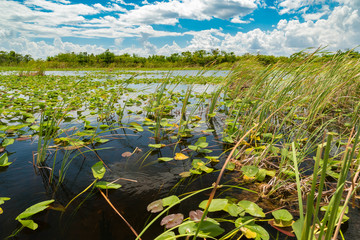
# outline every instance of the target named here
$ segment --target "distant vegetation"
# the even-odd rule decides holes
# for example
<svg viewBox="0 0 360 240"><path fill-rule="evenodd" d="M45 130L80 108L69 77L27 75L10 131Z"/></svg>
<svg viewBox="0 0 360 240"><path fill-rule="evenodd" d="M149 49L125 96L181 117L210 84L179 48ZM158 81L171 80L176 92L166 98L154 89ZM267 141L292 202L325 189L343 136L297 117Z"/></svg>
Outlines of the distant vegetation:
<svg viewBox="0 0 360 240"><path fill-rule="evenodd" d="M248 53L241 56L234 55L234 52L226 52L215 49L209 52L204 50L200 50L193 52L188 51L180 53L174 53L169 56L157 55L153 55L146 57L141 57L134 54L132 55L128 54L116 55L108 50L100 54L90 54L86 52L74 53L61 53L54 56L49 56L46 60L40 59L35 60L29 55L22 55L12 51L8 52L0 51L0 66L9 67L53 68L131 68L158 68L181 67L197 67L212 66L220 68L232 67L234 63L244 61L250 61L259 63L264 66L280 62L288 62L296 60L300 61L309 55L307 52L299 52L287 57L282 56L278 57L271 55L260 55L262 54L253 55ZM313 61L323 62L327 61L333 57L334 53L322 52L315 56ZM337 54L346 55L351 58L360 58L359 52L349 50L344 52L338 51Z"/></svg>

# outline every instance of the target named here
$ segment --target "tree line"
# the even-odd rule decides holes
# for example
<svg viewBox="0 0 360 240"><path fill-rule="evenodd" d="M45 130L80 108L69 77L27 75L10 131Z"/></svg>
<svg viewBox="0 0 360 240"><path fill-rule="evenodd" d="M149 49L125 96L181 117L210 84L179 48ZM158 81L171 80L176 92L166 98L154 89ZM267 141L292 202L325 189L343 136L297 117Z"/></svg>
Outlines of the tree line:
<svg viewBox="0 0 360 240"><path fill-rule="evenodd" d="M187 51L180 53L174 53L168 56L160 55L151 55L147 57L142 57L135 54L125 54L117 55L108 50L100 54L96 54L84 52L77 53L73 52L69 53L60 53L54 56L49 56L46 60L40 59L35 60L28 54L25 55L19 54L14 51L7 52L5 51L0 51L0 66L32 66L40 65L49 68L69 68L92 67L125 67L163 68L174 67L187 67L222 66L231 66L236 62L243 60L253 60L265 66L276 63L280 61L285 62L293 61L295 59L300 60L310 55L304 51L295 53L289 57L257 54L253 55L248 53L240 56L235 55L234 52L226 52L215 49L210 51L198 50L193 52ZM355 51L339 51L335 54L342 54L352 58L360 58L360 53ZM327 53L323 52L316 55L318 61L322 61L327 60L332 57L335 53Z"/></svg>

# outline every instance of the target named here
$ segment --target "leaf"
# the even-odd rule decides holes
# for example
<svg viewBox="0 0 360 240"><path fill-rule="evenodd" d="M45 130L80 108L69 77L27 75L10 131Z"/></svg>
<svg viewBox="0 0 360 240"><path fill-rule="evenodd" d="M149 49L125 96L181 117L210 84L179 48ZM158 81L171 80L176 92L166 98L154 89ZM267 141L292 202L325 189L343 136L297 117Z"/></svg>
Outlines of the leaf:
<svg viewBox="0 0 360 240"><path fill-rule="evenodd" d="M232 203L228 203L225 207L224 210L230 214L231 216L236 217L240 215L244 215L245 214L245 210L241 208L241 207L236 204Z"/></svg>
<svg viewBox="0 0 360 240"><path fill-rule="evenodd" d="M255 166L243 166L241 169L241 170L244 174L245 175L248 177L255 177L259 170L259 168Z"/></svg>
<svg viewBox="0 0 360 240"><path fill-rule="evenodd" d="M162 203L163 207L169 206L175 204L180 203L180 199L177 196L173 195L162 199Z"/></svg>
<svg viewBox="0 0 360 240"><path fill-rule="evenodd" d="M9 200L12 198L6 197L0 197L0 205L4 204L4 202Z"/></svg>
<svg viewBox="0 0 360 240"><path fill-rule="evenodd" d="M181 224L184 218L184 215L180 213L176 214L172 214L167 216L163 218L160 224L162 227L164 224L167 229L172 228Z"/></svg>
<svg viewBox="0 0 360 240"><path fill-rule="evenodd" d="M237 204L242 208L249 214L256 217L265 217L265 215L262 209L256 204L250 201L244 200L241 201Z"/></svg>
<svg viewBox="0 0 360 240"><path fill-rule="evenodd" d="M208 211L211 212L219 211L224 210L226 206L228 203L228 199L213 199L210 204ZM203 200L199 205L200 208L205 209L208 202L208 200Z"/></svg>
<svg viewBox="0 0 360 240"><path fill-rule="evenodd" d="M250 230L254 232L258 235L259 235L261 239L265 240L269 240L270 238L270 237L267 231L262 227L258 225L254 224L255 225L246 225L246 227L250 229Z"/></svg>
<svg viewBox="0 0 360 240"><path fill-rule="evenodd" d="M196 222L200 221L203 215L203 211L199 210L195 210L197 211L191 211L189 212L189 216L191 220ZM205 218L206 220L206 217Z"/></svg>
<svg viewBox="0 0 360 240"><path fill-rule="evenodd" d="M303 229L304 221L301 221L301 219L299 219L292 224L292 229L293 229L295 234L297 238L297 239L301 239L302 237L302 231Z"/></svg>
<svg viewBox="0 0 360 240"><path fill-rule="evenodd" d="M11 163L12 165L12 162L8 162L8 158L7 153L4 153L0 158L0 167L5 167L10 165Z"/></svg>
<svg viewBox="0 0 360 240"><path fill-rule="evenodd" d="M28 208L16 217L16 220L23 219L27 218L48 208L48 205L54 202L54 200L49 200L45 201L35 204Z"/></svg>
<svg viewBox="0 0 360 240"><path fill-rule="evenodd" d="M163 210L163 206L162 199L161 199L150 203L147 207L147 211L152 212L150 213L155 213L159 212Z"/></svg>
<svg viewBox="0 0 360 240"><path fill-rule="evenodd" d="M275 220L290 221L294 218L293 217L289 211L285 209L282 209L274 211L272 213L273 217L274 215Z"/></svg>
<svg viewBox="0 0 360 240"><path fill-rule="evenodd" d="M174 159L177 160L184 160L190 158L182 153L176 153Z"/></svg>
<svg viewBox="0 0 360 240"><path fill-rule="evenodd" d="M9 138L5 138L7 139L4 139L1 145L4 147L9 146L7 145L12 145L14 143L14 139Z"/></svg>
<svg viewBox="0 0 360 240"><path fill-rule="evenodd" d="M168 232L166 232L162 234L155 238L155 240L165 240L172 239L176 239L175 237L175 233L172 231Z"/></svg>
<svg viewBox="0 0 360 240"><path fill-rule="evenodd" d="M199 228L199 234L200 237L208 237L208 236L212 237L216 237L224 232L225 230L220 227L218 223L214 220L207 219L209 220L205 220L201 223L200 228L199 227L199 225L200 224L195 222L189 221L186 223L181 225L178 229L180 234L194 235L197 230L198 229Z"/></svg>
<svg viewBox="0 0 360 240"><path fill-rule="evenodd" d="M250 230L250 229L245 227L241 227L240 230L242 231L246 238L250 239L252 238L256 238L257 234L257 233Z"/></svg>
<svg viewBox="0 0 360 240"><path fill-rule="evenodd" d="M32 220L28 220L18 219L19 222L25 227L29 228L33 230L36 230L38 228L38 224L37 224Z"/></svg>
<svg viewBox="0 0 360 240"><path fill-rule="evenodd" d="M135 122L131 122L129 125L134 128L135 128L135 130L140 132L144 131L143 127L139 124Z"/></svg>
<svg viewBox="0 0 360 240"><path fill-rule="evenodd" d="M104 181L100 181L96 183L95 186L96 187L102 189L117 189L121 187L121 185L116 183L113 183Z"/></svg>
<svg viewBox="0 0 360 240"><path fill-rule="evenodd" d="M191 176L191 172L186 171L186 172L179 173L180 176L184 178Z"/></svg>
<svg viewBox="0 0 360 240"><path fill-rule="evenodd" d="M101 179L102 179L106 171L106 170L102 162L100 161L98 162L91 167L91 168L94 178Z"/></svg>
<svg viewBox="0 0 360 240"><path fill-rule="evenodd" d="M192 145L188 145L188 148L194 151L198 151L199 149L199 147Z"/></svg>
<svg viewBox="0 0 360 240"><path fill-rule="evenodd" d="M154 148L161 148L167 145L163 144L150 144L147 146Z"/></svg>
<svg viewBox="0 0 360 240"><path fill-rule="evenodd" d="M160 161L164 161L165 162L173 160L173 158L167 157L162 157L157 159Z"/></svg>
<svg viewBox="0 0 360 240"><path fill-rule="evenodd" d="M233 171L235 168L235 163L231 162L230 162L226 165L226 169L230 171Z"/></svg>
<svg viewBox="0 0 360 240"><path fill-rule="evenodd" d="M105 143L109 141L109 139L96 138L95 141L98 143Z"/></svg>
<svg viewBox="0 0 360 240"><path fill-rule="evenodd" d="M124 152L124 154L123 152L121 156L124 157L128 157L132 156L132 153L130 152Z"/></svg>

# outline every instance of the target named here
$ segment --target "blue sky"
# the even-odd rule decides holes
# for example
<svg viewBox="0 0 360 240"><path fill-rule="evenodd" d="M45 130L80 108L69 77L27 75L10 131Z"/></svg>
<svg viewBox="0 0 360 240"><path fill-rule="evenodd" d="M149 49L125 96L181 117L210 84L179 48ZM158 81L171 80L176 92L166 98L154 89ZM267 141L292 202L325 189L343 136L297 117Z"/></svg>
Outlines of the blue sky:
<svg viewBox="0 0 360 240"><path fill-rule="evenodd" d="M238 54L255 53L278 55L288 55L309 47L326 47L330 51L350 49L360 44L360 0L218 0L141 0L137 1L131 0L22 0L15 1L0 0L0 51L15 51L24 54L30 54L36 58L44 58L63 52L85 52L99 54L107 49L118 54L129 53L144 56L155 54L168 55L185 51L208 50L217 49Z"/></svg>

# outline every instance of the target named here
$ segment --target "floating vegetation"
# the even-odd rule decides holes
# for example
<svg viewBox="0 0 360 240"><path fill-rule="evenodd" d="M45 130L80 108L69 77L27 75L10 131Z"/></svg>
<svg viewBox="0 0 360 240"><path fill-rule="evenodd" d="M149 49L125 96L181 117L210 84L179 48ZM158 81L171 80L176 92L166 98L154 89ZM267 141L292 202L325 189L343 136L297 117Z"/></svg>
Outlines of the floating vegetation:
<svg viewBox="0 0 360 240"><path fill-rule="evenodd" d="M359 149L360 63L342 54L320 65L316 52L301 61L295 61L288 64L280 63L255 73L247 68L246 63L241 64L230 73L222 76L209 76L199 72L197 76L167 75L148 77L146 72L110 72L98 72L77 75L11 74L1 76L0 89L0 186L2 190L0 219L14 219L13 222L1 220L0 238L28 235L35 238L54 235L64 238L76 236L92 239L194 239L198 238L221 239L331 239L339 235L346 236L352 225L350 213L358 206ZM36 231L21 231L25 226ZM349 229L343 228L345 221Z"/></svg>

